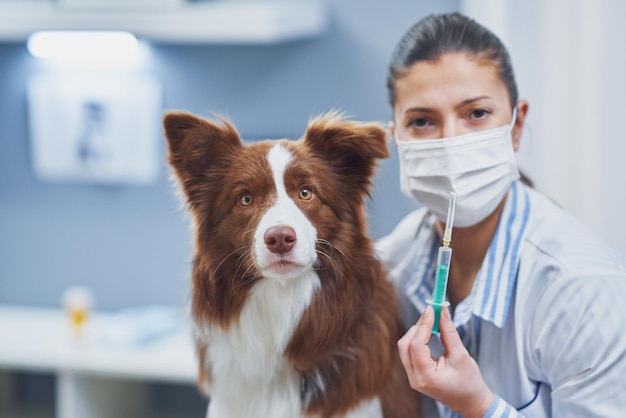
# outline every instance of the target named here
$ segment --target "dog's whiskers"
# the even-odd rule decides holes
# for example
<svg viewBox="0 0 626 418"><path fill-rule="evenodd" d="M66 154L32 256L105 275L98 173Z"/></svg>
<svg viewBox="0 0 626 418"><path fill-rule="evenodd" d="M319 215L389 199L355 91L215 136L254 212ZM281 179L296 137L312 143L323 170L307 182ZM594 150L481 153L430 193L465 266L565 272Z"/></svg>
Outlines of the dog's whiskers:
<svg viewBox="0 0 626 418"><path fill-rule="evenodd" d="M236 263L237 269L234 273L232 277L231 285L234 292L237 293L236 283L239 278L239 284L240 284L245 286L257 279L254 275L250 274L254 267L252 263L248 262L253 251L249 248L244 247L245 249L239 257ZM241 267L245 267L246 267L243 273L239 274ZM250 279L246 279L247 276Z"/></svg>
<svg viewBox="0 0 626 418"><path fill-rule="evenodd" d="M328 240L318 239L317 243L321 245L315 250L317 254L323 256L327 259L334 270L338 270L337 262L332 255L333 250L337 250L341 255L346 256L343 252L336 247L331 244ZM325 251L322 247L322 245L325 246L330 247L330 254ZM320 263L318 262L315 267L318 271L322 269Z"/></svg>
<svg viewBox="0 0 626 418"><path fill-rule="evenodd" d="M335 270L337 269L337 265L335 260L323 251L319 250L316 249L316 253L320 255L325 257L330 263L328 264L332 265L333 269ZM318 260L314 265L314 269L319 271L320 270L324 269L322 263Z"/></svg>
<svg viewBox="0 0 626 418"><path fill-rule="evenodd" d="M252 274L248 274L252 269L253 271L253 266L249 266L244 272L241 276L242 282L243 285L247 285L257 280L256 276ZM244 278L248 277L248 279Z"/></svg>
<svg viewBox="0 0 626 418"><path fill-rule="evenodd" d="M318 244L322 244L331 248L331 250L335 250L338 252L344 257L346 256L345 253L335 246L329 241L325 239L317 239L317 242Z"/></svg>
<svg viewBox="0 0 626 418"><path fill-rule="evenodd" d="M233 250L233 251L225 256L215 268L213 273L215 274L216 276L219 270L229 257L233 256L234 255L238 252L246 249L246 247L240 247ZM238 257L241 258L241 257L242 256Z"/></svg>
<svg viewBox="0 0 626 418"><path fill-rule="evenodd" d="M251 252L250 247L244 246L235 249L225 256L215 268L213 274L217 276L220 269L228 259L234 256L238 253L240 253L237 258L234 265L237 267L236 271L232 274L231 284L232 290L237 294L236 277L244 278L250 271L252 267L248 266L242 275L238 276L241 267L248 265L247 261ZM249 283L253 280L243 281L244 285ZM251 278L254 280L254 277Z"/></svg>
<svg viewBox="0 0 626 418"><path fill-rule="evenodd" d="M239 278L241 285L245 286L251 283L257 279L253 274L249 274L254 268L254 264L248 261L252 258L253 251L251 247L244 247L245 251L242 253L237 261L237 269L234 274L232 278L232 286L234 291L236 292L235 285L236 279ZM243 232L246 236L250 235L254 236L255 232L257 231L253 228ZM239 277L238 275L240 266L247 266L243 273ZM254 239L250 239L249 242L254 242Z"/></svg>

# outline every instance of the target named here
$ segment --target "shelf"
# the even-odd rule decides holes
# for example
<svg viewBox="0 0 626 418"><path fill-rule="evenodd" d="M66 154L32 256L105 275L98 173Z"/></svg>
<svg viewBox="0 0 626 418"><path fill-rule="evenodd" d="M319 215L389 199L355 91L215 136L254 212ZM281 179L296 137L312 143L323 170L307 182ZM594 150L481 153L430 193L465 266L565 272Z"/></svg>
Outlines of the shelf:
<svg viewBox="0 0 626 418"><path fill-rule="evenodd" d="M3 337L0 347L0 395L1 409L10 408L12 399L7 393L7 373L19 372L42 373L53 373L55 380L55 418L111 417L131 416L136 417L155 417L154 412L150 410L146 393L147 385L156 384L179 385L196 391L197 373L197 363L191 325L186 314L175 308L146 307L116 312L91 312L82 338L78 340L72 332L66 312L60 309L33 307L0 305L0 333ZM176 413L177 417L187 415Z"/></svg>
<svg viewBox="0 0 626 418"><path fill-rule="evenodd" d="M255 0L245 1L223 0L184 2L180 7L136 8L69 7L55 5L53 1L37 0L0 0L0 42L25 41L33 31L44 30L123 30L128 31L143 39L167 43L212 43L267 44L321 36L328 26L329 16L328 6L324 0Z"/></svg>
<svg viewBox="0 0 626 418"><path fill-rule="evenodd" d="M96 312L92 313L90 321L92 330L90 337L78 344L71 334L66 313L60 309L12 306L0 305L0 335L8 335L12 336L0 345L0 370L25 370L51 372L68 372L95 377L162 382L195 384L197 376L197 366L191 329L186 328L186 318L181 315L181 325L178 329L168 330L165 323L163 333L154 332L154 339L146 343L137 343L129 337L128 331L140 328L131 326L135 319L130 315Z"/></svg>

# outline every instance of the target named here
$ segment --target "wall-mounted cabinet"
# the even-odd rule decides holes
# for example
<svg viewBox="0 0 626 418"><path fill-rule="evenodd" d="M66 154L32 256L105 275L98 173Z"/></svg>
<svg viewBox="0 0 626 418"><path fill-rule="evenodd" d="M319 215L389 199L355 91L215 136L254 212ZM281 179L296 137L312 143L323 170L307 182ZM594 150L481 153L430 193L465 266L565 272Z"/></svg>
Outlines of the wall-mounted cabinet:
<svg viewBox="0 0 626 418"><path fill-rule="evenodd" d="M58 0L0 0L0 41L24 41L32 32L40 30L123 30L131 32L138 37L159 42L176 43L235 43L264 44L316 37L322 35L328 26L329 16L329 5L323 0L253 0L245 1L227 0L183 1L171 7L126 7L116 6L114 1L110 6L94 5L84 0L84 7L71 7Z"/></svg>

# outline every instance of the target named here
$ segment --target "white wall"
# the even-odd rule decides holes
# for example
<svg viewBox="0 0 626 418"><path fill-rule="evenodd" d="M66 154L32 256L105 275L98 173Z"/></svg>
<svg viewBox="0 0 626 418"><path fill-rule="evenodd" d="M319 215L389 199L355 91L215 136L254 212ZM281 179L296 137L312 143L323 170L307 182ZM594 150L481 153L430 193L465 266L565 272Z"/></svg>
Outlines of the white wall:
<svg viewBox="0 0 626 418"><path fill-rule="evenodd" d="M626 255L626 187L622 184L626 178L626 141L623 137L626 105L626 49L623 42L626 37L626 3L620 0L527 0L523 2L508 0L463 0L461 9L501 35L511 54L515 68L521 97L530 100L530 111L522 148L519 154L520 165L536 183L536 187L583 221L592 229Z"/></svg>
<svg viewBox="0 0 626 418"><path fill-rule="evenodd" d="M113 309L141 305L182 305L188 301L189 270L193 259L190 231L169 179L164 154L158 158L163 162L157 183L150 186L103 187L96 184L44 183L34 177L31 164L25 86L30 78L45 70L45 66L29 56L24 43L0 43L0 236L0 303L57 306L63 290L70 285L88 286L94 291L97 309ZM184 45L155 43L150 46L145 70L163 82L165 110L183 109L208 117L214 112L228 116L236 125L242 136L249 140L301 136L310 117L333 108L341 109L356 120L377 120L387 123L391 114L385 87L386 71L393 48L410 25L428 13L458 10L458 0L380 0L364 2L360 0L331 0L332 22L327 34L317 39L273 45ZM376 239L387 233L417 203L400 193L397 155L384 161L376 179L373 198L369 207L371 232ZM155 138L164 153L164 138Z"/></svg>

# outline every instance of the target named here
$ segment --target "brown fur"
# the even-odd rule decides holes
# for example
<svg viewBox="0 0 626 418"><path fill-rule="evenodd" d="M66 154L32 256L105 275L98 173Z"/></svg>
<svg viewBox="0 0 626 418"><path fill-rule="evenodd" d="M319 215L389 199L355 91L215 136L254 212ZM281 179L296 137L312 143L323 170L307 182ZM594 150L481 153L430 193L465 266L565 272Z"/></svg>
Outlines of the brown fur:
<svg viewBox="0 0 626 418"><path fill-rule="evenodd" d="M363 400L379 395L386 417L418 417L417 394L411 390L397 353L396 342L403 332L398 318L394 292L373 252L371 241L366 232L365 199L369 194L377 158L387 158L386 133L378 124L362 124L344 120L334 113L311 121L303 139L282 142L296 157L285 173L286 190L317 229L319 255L316 270L322 286L302 316L284 353L284 359L312 385L305 407L306 413L326 417L340 416ZM236 320L255 281L262 280L249 250L256 224L275 197L275 191L268 187L268 168L262 157L276 141L267 141L248 146L243 145L234 127L225 120L218 124L183 113L170 113L165 118L164 123L169 145L169 161L174 169L189 207L196 229L196 251L193 272L192 304L194 317L199 324L212 323L226 328ZM255 190L255 209L238 205L239 195L250 190ZM314 199L303 201L297 199L298 190L304 184L314 192ZM210 381L210 370L206 368L200 341L201 379ZM314 385L316 376L322 376L326 384L323 392Z"/></svg>

